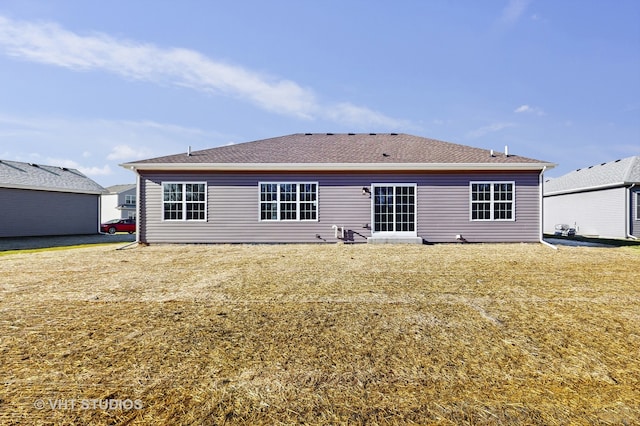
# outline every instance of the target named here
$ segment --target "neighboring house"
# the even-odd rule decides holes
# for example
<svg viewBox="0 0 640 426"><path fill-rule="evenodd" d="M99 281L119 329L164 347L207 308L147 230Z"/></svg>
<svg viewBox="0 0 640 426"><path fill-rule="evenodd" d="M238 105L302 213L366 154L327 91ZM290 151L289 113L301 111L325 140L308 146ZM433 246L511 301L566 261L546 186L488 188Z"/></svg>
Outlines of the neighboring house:
<svg viewBox="0 0 640 426"><path fill-rule="evenodd" d="M105 189L75 169L12 161L0 160L0 237L88 234L98 233L99 225L100 195Z"/></svg>
<svg viewBox="0 0 640 426"><path fill-rule="evenodd" d="M546 181L544 188L544 232L553 234L555 224L566 224L575 229L578 235L612 238L640 237L640 155L575 170L563 176Z"/></svg>
<svg viewBox="0 0 640 426"><path fill-rule="evenodd" d="M115 219L131 219L136 217L136 184L125 184L123 185L116 185L105 188L108 192L103 194L101 197L101 221L104 222Z"/></svg>
<svg viewBox="0 0 640 426"><path fill-rule="evenodd" d="M147 243L251 243L348 241L353 242L536 242L541 240L542 172L555 165L543 161L409 135L393 134L297 134L122 164L138 174L138 240Z"/></svg>

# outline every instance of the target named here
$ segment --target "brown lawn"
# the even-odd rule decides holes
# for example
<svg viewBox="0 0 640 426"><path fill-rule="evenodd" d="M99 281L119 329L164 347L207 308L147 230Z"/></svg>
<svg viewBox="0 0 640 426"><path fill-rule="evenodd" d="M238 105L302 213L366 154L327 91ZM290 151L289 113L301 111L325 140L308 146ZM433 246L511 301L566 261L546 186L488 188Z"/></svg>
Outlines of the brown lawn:
<svg viewBox="0 0 640 426"><path fill-rule="evenodd" d="M367 245L283 245L149 246L117 251L110 246L0 256L0 424L381 424L640 424L640 247L612 248L561 248L556 251L538 244L496 245L375 246Z"/></svg>

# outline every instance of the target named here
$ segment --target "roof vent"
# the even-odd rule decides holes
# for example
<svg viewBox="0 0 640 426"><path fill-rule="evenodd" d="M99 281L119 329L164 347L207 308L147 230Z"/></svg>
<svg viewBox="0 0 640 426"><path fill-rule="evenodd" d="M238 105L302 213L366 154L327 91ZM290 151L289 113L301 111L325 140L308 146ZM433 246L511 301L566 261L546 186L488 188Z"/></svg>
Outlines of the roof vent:
<svg viewBox="0 0 640 426"><path fill-rule="evenodd" d="M603 166L607 163L602 163L599 165Z"/></svg>
<svg viewBox="0 0 640 426"><path fill-rule="evenodd" d="M373 135L372 136L377 134L375 133L369 133L369 135Z"/></svg>
<svg viewBox="0 0 640 426"><path fill-rule="evenodd" d="M334 135L334 133L326 133L326 135Z"/></svg>
<svg viewBox="0 0 640 426"><path fill-rule="evenodd" d="M34 163L29 163L30 166L34 167L39 168L39 165Z"/></svg>
<svg viewBox="0 0 640 426"><path fill-rule="evenodd" d="M495 154L493 149L490 150L490 155L491 157L495 157Z"/></svg>
<svg viewBox="0 0 640 426"><path fill-rule="evenodd" d="M352 136L356 134L354 133L348 133L348 135Z"/></svg>
<svg viewBox="0 0 640 426"><path fill-rule="evenodd" d="M305 133L306 136L308 136L312 135L312 133Z"/></svg>
<svg viewBox="0 0 640 426"><path fill-rule="evenodd" d="M505 145L505 150L504 152L506 157L509 157L509 152L508 145Z"/></svg>
<svg viewBox="0 0 640 426"><path fill-rule="evenodd" d="M387 153L382 153L382 156L384 157L388 157L391 156Z"/></svg>
<svg viewBox="0 0 640 426"><path fill-rule="evenodd" d="M583 169L580 168L576 169L576 172L578 172L582 170Z"/></svg>
<svg viewBox="0 0 640 426"><path fill-rule="evenodd" d="M621 159L618 159L614 161L616 163L621 161Z"/></svg>
<svg viewBox="0 0 640 426"><path fill-rule="evenodd" d="M389 135L393 136L397 136L399 134L397 133L392 133Z"/></svg>
<svg viewBox="0 0 640 426"><path fill-rule="evenodd" d="M188 146L187 155L187 156L191 156L192 154L191 146Z"/></svg>
<svg viewBox="0 0 640 426"><path fill-rule="evenodd" d="M65 167L59 167L60 170L65 171L69 171L69 169Z"/></svg>

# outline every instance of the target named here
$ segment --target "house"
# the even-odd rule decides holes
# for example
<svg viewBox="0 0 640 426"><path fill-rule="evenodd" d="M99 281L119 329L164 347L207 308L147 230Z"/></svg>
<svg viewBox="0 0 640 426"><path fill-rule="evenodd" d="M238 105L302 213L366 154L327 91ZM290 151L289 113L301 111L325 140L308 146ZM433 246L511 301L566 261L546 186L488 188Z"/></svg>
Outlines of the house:
<svg viewBox="0 0 640 426"><path fill-rule="evenodd" d="M612 238L640 238L640 155L626 158L578 169L560 177L546 181L544 189L544 233L553 233L555 224L566 224L575 229L578 235Z"/></svg>
<svg viewBox="0 0 640 426"><path fill-rule="evenodd" d="M101 221L104 222L115 219L132 219L136 217L136 200L137 192L135 184L124 184L111 186L106 188L106 192L101 196Z"/></svg>
<svg viewBox="0 0 640 426"><path fill-rule="evenodd" d="M139 197L138 210L138 240L147 243L183 243L372 242L536 242L541 240L542 173L554 165L548 162L405 134L307 134L290 135L122 164L137 173Z"/></svg>
<svg viewBox="0 0 640 426"><path fill-rule="evenodd" d="M12 237L58 235L89 234L97 233L99 228L100 195L105 189L75 169L12 161L0 160L0 237Z"/></svg>

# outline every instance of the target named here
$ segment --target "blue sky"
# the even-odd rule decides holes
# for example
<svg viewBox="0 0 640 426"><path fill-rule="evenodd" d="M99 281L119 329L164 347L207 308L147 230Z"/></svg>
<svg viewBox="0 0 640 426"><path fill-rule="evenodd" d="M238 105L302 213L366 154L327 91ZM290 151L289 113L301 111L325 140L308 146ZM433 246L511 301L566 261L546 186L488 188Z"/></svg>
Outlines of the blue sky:
<svg viewBox="0 0 640 426"><path fill-rule="evenodd" d="M577 168L640 154L640 2L636 0L486 0L377 1L373 0L168 1L162 0L59 1L1 0L0 5L0 158L77 168L104 186L135 181L133 173L117 166L123 162L200 149L300 132L402 132L499 151L509 144L509 152L559 164L546 175L556 177Z"/></svg>

